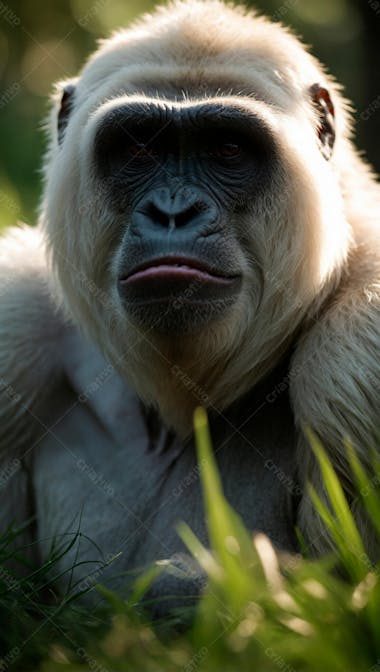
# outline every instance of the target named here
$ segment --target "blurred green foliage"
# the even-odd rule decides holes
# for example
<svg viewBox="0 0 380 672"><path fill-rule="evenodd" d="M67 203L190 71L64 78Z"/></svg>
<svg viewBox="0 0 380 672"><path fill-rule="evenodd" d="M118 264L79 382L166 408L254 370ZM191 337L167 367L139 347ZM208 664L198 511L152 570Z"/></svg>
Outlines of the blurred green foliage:
<svg viewBox="0 0 380 672"><path fill-rule="evenodd" d="M42 0L13 0L11 4L0 0L0 221L2 225L12 223L19 219L34 223L41 186L40 170L45 142L42 125L48 110L48 97L54 82L76 74L89 53L94 49L97 39L108 35L111 30L126 25L137 15L152 8L156 3L150 0L52 0L49 4ZM295 28L313 47L313 51L344 84L347 96L354 100L356 109L363 113L377 97L379 91L380 3L369 0L256 0L255 7L269 15ZM358 145L367 151L371 161L380 169L380 109L375 108L368 119L359 116Z"/></svg>

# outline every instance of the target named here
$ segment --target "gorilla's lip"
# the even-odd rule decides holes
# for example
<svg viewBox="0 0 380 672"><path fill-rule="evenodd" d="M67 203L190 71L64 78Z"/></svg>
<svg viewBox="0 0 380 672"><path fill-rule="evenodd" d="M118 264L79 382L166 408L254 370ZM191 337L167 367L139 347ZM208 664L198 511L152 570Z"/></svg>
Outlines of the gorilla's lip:
<svg viewBox="0 0 380 672"><path fill-rule="evenodd" d="M176 256L168 256L151 259L133 268L127 275L120 278L120 284L125 285L131 283L158 279L171 281L177 278L183 282L191 282L195 281L222 284L229 284L237 280L240 276L225 273L219 269L214 269L207 265L191 258Z"/></svg>
<svg viewBox="0 0 380 672"><path fill-rule="evenodd" d="M239 290L241 279L240 275L229 275L202 262L186 257L176 256L153 258L135 267L126 275L119 279L118 288L121 299L127 305L135 309L139 306L164 306L177 305L178 301L184 311L186 306L196 306L218 304L222 302L226 305L234 297Z"/></svg>

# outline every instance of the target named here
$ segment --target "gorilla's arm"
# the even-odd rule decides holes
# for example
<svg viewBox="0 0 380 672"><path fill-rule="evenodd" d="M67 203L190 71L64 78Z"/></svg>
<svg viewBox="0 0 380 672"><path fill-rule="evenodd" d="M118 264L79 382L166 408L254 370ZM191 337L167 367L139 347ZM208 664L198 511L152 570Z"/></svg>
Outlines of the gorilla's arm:
<svg viewBox="0 0 380 672"><path fill-rule="evenodd" d="M380 262L377 250L380 241L373 240L371 245L360 245L352 256L346 279L323 315L315 321L298 344L292 367L292 394L295 417L300 428L310 427L319 436L346 488L348 496L355 498L352 482L352 474L348 464L344 444L344 437L348 437L353 443L362 463L371 470L371 459L380 423L378 408L378 393L380 381L379 341L380 319ZM306 493L299 508L299 525L314 551L320 553L325 550L328 541L324 527ZM319 495L326 498L326 493L319 469L305 439L301 436L298 452L298 461L302 482L311 481ZM357 509L358 524L370 550L375 556L374 535L368 533L368 522L360 521L361 513Z"/></svg>
<svg viewBox="0 0 380 672"><path fill-rule="evenodd" d="M30 514L27 474L34 445L46 431L46 402L60 374L59 342L63 334L63 324L53 303L49 290L41 236L37 230L26 228L12 228L0 241L0 294L1 298L0 319L0 488L2 529L12 523L24 522Z"/></svg>

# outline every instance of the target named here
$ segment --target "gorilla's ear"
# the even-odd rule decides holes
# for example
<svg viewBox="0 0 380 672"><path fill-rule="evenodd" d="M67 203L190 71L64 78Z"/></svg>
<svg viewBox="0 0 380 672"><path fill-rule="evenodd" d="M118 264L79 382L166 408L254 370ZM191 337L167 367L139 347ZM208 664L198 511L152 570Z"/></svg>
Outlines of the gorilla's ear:
<svg viewBox="0 0 380 672"><path fill-rule="evenodd" d="M66 127L68 123L69 117L74 105L75 88L75 84L72 82L68 82L60 89L61 93L60 106L59 108L57 122L58 142L60 145L63 140L64 135Z"/></svg>
<svg viewBox="0 0 380 672"><path fill-rule="evenodd" d="M323 156L328 161L331 157L335 140L335 113L333 104L329 93L327 89L318 84L315 84L310 87L309 92L312 101L319 115L319 120L318 135L321 152Z"/></svg>

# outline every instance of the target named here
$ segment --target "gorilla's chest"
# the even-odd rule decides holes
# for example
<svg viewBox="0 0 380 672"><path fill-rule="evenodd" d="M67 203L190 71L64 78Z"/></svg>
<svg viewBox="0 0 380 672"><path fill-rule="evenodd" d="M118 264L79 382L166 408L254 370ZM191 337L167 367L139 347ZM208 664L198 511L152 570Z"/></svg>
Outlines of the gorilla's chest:
<svg viewBox="0 0 380 672"><path fill-rule="evenodd" d="M53 539L63 547L80 532L77 542L61 561L62 569L67 569L75 562L89 562L77 566L75 577L87 586L94 580L117 586L126 579L110 579L120 572L137 568L155 560L171 557L186 550L176 531L176 524L184 520L202 541L207 542L198 467L193 443L184 444L158 426L152 427L137 398L112 371L108 377L100 375L107 365L97 356L90 367L92 381L97 363L98 386L89 387L84 368L78 367L70 385L63 387L57 405L55 423L36 452L33 466L35 501L38 524L38 537L45 540L41 545L41 557L46 557ZM293 468L294 435L293 422L285 392L274 401L264 391L211 421L214 447L226 495L250 529L264 531L279 545L290 550L295 548L292 501L297 490ZM101 569L101 561L119 556L107 569Z"/></svg>

